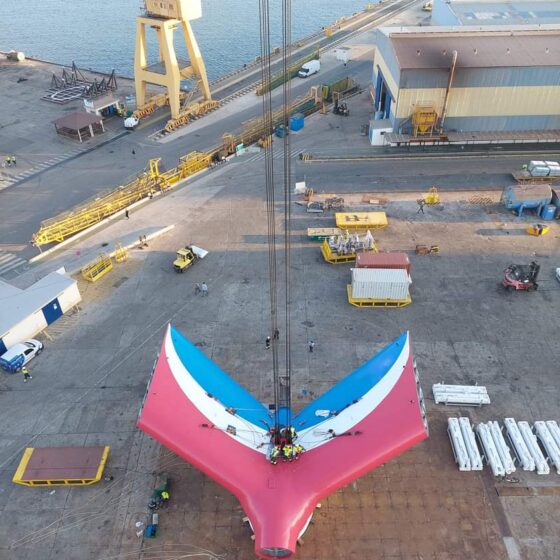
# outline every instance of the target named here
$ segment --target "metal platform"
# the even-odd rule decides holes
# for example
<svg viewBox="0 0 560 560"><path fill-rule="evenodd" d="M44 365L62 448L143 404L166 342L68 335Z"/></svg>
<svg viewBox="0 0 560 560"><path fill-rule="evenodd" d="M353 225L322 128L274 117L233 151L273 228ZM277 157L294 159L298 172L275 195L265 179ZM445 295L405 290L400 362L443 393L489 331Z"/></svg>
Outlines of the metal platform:
<svg viewBox="0 0 560 560"><path fill-rule="evenodd" d="M348 302L352 305L359 307L381 307L398 308L403 307L408 305L413 302L409 293L407 294L407 298L404 300L390 300L368 299L360 299L352 297L352 285L348 283L347 288Z"/></svg>
<svg viewBox="0 0 560 560"><path fill-rule="evenodd" d="M442 136L416 137L408 134L390 133L385 134L385 139L386 143L392 146L409 145L438 145L461 144L492 144L525 143L555 143L560 142L560 130L532 130L528 131L495 131L461 132L447 132Z"/></svg>
<svg viewBox="0 0 560 560"><path fill-rule="evenodd" d="M110 446L94 446L92 447L61 447L39 448L26 448L19 465L12 479L14 483L27 486L80 485L91 485L101 480L110 449Z"/></svg>

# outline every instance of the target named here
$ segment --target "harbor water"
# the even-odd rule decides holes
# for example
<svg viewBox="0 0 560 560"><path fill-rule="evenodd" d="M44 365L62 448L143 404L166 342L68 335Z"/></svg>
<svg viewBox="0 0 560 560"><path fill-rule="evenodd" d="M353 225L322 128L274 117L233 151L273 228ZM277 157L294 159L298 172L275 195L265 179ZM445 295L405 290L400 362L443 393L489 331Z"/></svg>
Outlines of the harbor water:
<svg viewBox="0 0 560 560"><path fill-rule="evenodd" d="M105 71L116 70L118 74L132 76L135 38L135 17L140 14L141 0L71 0L1 0L0 5L0 50L7 51L12 49L22 51L28 56L68 65L74 60L79 67ZM210 80L252 60L260 53L259 20L259 0L202 0L203 17L192 23L205 61ZM367 0L292 0L292 37L294 41L307 36L334 22L338 18L351 15L366 8ZM281 45L281 1L271 1L272 47ZM155 62L157 51L154 35L149 38L151 49L151 61ZM186 59L186 50L180 41L176 41L177 55Z"/></svg>

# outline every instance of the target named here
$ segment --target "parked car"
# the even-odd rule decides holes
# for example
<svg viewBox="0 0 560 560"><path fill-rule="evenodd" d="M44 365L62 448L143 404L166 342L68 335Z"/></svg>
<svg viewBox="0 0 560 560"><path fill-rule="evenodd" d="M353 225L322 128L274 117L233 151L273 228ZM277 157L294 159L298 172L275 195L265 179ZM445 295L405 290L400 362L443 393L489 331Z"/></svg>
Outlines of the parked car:
<svg viewBox="0 0 560 560"><path fill-rule="evenodd" d="M0 358L0 367L9 373L15 373L21 371L22 367L29 362L32 358L41 353L43 349L43 345L39 340L32 339L16 344L6 351Z"/></svg>
<svg viewBox="0 0 560 560"><path fill-rule="evenodd" d="M555 271L556 278L560 283L560 268L556 268L556 273Z"/></svg>

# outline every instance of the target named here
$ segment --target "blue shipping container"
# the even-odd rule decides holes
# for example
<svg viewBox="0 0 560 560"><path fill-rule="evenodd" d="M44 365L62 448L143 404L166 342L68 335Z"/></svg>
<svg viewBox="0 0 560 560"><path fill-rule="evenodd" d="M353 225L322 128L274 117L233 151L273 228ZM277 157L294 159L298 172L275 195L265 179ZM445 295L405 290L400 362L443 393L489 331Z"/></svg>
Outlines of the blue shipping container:
<svg viewBox="0 0 560 560"><path fill-rule="evenodd" d="M555 218L556 212L557 209L555 205L551 204L544 206L541 213L541 216L543 220L552 220Z"/></svg>
<svg viewBox="0 0 560 560"><path fill-rule="evenodd" d="M290 129L293 131L299 131L303 129L304 127L304 115L300 113L297 113L290 117Z"/></svg>

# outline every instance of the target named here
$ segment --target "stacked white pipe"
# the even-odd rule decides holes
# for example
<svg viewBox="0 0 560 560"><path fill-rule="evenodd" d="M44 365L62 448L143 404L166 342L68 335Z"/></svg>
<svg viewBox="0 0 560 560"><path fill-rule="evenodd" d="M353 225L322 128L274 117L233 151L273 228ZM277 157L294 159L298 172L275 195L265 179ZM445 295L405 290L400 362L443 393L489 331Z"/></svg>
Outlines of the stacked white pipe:
<svg viewBox="0 0 560 560"><path fill-rule="evenodd" d="M532 431L528 422L524 421L519 421L518 424L519 430L535 463L537 474L550 474L550 469L548 463L540 448L536 437Z"/></svg>
<svg viewBox="0 0 560 560"><path fill-rule="evenodd" d="M544 447L551 462L555 467L558 474L560 474L560 449L555 440L548 427L547 422L541 421L535 422L533 427L536 435Z"/></svg>
<svg viewBox="0 0 560 560"><path fill-rule="evenodd" d="M470 471L472 470L469 456L465 444L458 418L448 418L448 434L450 438L452 447L454 453L455 459L460 471Z"/></svg>
<svg viewBox="0 0 560 560"><path fill-rule="evenodd" d="M475 435L468 418L464 417L459 417L459 423L465 446L471 465L471 470L483 470L483 465L482 459L477 445Z"/></svg>
<svg viewBox="0 0 560 560"><path fill-rule="evenodd" d="M489 421L487 424L489 428L496 447L502 464L506 474L510 474L516 471L516 467L512 458L510 449L505 440L501 429L497 421Z"/></svg>
<svg viewBox="0 0 560 560"><path fill-rule="evenodd" d="M508 438L512 445L519 461L525 471L535 471L535 461L528 448L514 419L512 418L505 418L504 423L508 437Z"/></svg>

